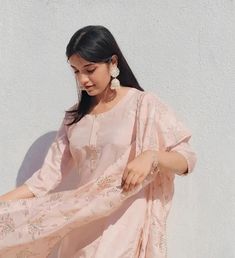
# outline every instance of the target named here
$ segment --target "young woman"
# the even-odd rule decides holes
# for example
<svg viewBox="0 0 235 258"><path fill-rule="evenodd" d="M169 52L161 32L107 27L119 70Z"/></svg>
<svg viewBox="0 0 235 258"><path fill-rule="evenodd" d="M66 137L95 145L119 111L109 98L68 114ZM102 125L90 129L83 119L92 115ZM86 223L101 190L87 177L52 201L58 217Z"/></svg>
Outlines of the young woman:
<svg viewBox="0 0 235 258"><path fill-rule="evenodd" d="M56 137L49 150L41 168L21 186L5 194L0 197L0 257L44 257L109 258L151 258L166 257L166 219L170 208L173 195L175 174L182 175L192 172L196 162L196 156L189 144L191 133L176 116L173 110L152 93L144 91L137 81L110 31L102 26L86 26L77 31L72 37L67 47L66 53L69 64L74 72L78 87L79 95L78 103L72 106L66 113ZM62 182L63 176L75 166L79 177L76 189L62 192L50 192Z"/></svg>

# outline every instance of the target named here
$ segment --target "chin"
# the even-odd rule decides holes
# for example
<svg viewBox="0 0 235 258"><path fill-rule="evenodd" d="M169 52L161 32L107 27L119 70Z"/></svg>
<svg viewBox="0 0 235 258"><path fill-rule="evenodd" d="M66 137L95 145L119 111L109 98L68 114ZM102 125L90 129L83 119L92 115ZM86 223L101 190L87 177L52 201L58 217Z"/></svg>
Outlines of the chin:
<svg viewBox="0 0 235 258"><path fill-rule="evenodd" d="M93 90L92 91L86 90L86 92L89 96L93 96L97 95L97 92Z"/></svg>
<svg viewBox="0 0 235 258"><path fill-rule="evenodd" d="M104 90L98 89L92 88L94 89L92 89L88 90L90 89L86 90L86 91L88 95L93 96L101 94Z"/></svg>
<svg viewBox="0 0 235 258"><path fill-rule="evenodd" d="M90 96L94 96L98 94L96 94L87 92L87 94Z"/></svg>

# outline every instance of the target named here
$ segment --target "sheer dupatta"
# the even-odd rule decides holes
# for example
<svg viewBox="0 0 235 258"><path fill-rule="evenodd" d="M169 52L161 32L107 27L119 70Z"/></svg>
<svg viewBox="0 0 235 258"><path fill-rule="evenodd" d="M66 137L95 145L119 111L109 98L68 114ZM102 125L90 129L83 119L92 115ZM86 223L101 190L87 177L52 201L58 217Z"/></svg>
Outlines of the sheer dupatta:
<svg viewBox="0 0 235 258"><path fill-rule="evenodd" d="M143 182L130 192L123 192L121 186L122 175L127 164L130 152L132 146L129 146L123 154L117 161L105 170L102 176L74 190L47 194L46 196L35 198L25 199L14 201L0 202L0 258L23 257L48 257L57 243L67 234L73 230L109 215L120 207L125 200L138 192L144 187L148 187L148 209L146 213L146 220L145 231L142 236L141 244L136 257L141 258L166 257L165 224L166 219L170 206L173 193L173 186L174 172L165 170L157 174L149 175ZM150 94L143 92L140 96L138 103L136 115L136 156L145 150L165 150L170 151L172 148L191 137L190 133L168 108L156 97Z"/></svg>

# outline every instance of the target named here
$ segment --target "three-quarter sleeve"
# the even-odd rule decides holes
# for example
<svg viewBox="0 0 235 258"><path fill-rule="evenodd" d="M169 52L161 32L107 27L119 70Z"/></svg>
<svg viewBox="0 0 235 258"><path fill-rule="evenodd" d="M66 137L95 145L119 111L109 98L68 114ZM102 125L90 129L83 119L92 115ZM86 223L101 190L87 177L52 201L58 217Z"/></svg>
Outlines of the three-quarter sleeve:
<svg viewBox="0 0 235 258"><path fill-rule="evenodd" d="M50 147L44 160L42 167L38 170L27 180L23 183L28 186L29 190L37 197L43 196L58 186L62 179L62 176L67 174L70 169L73 162L72 156L70 152L69 143L67 136L67 129L65 123L65 119L63 119L62 123L57 133L55 138Z"/></svg>
<svg viewBox="0 0 235 258"><path fill-rule="evenodd" d="M186 172L179 175L186 175L192 172L195 166L197 160L195 152L193 151L189 141L191 139L192 135L191 131L188 129L176 113L172 108L157 97L156 98L157 122L158 134L158 138L160 147L166 151L174 151L180 153L186 159L188 168Z"/></svg>
<svg viewBox="0 0 235 258"><path fill-rule="evenodd" d="M191 131L187 128L183 122L172 108L158 97L158 96L151 92L145 92L141 101L140 102L140 111L138 115L140 123L138 128L140 137L141 138L137 140L144 146L142 150L143 151L147 149L151 150L168 151L166 152L174 151L179 153L186 159L187 165L187 171L181 175L186 175L192 172L195 166L197 160L195 153L190 145L189 140L191 139L192 135ZM175 170L174 172L178 174Z"/></svg>

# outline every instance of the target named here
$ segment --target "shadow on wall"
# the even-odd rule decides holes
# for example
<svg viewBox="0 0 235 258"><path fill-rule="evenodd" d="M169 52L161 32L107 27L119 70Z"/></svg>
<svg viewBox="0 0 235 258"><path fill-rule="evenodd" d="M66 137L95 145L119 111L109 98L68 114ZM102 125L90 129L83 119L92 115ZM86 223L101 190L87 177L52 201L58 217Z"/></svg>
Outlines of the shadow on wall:
<svg viewBox="0 0 235 258"><path fill-rule="evenodd" d="M16 187L20 186L21 185L29 178L39 169L40 169L43 163L49 149L57 133L56 131L52 131L45 134L40 137L31 145L24 158L17 175L16 182ZM66 176L62 178L62 181L59 186L55 189L52 191L62 191L72 189L76 187L76 182L78 182L78 172L77 174L74 166L68 173Z"/></svg>

